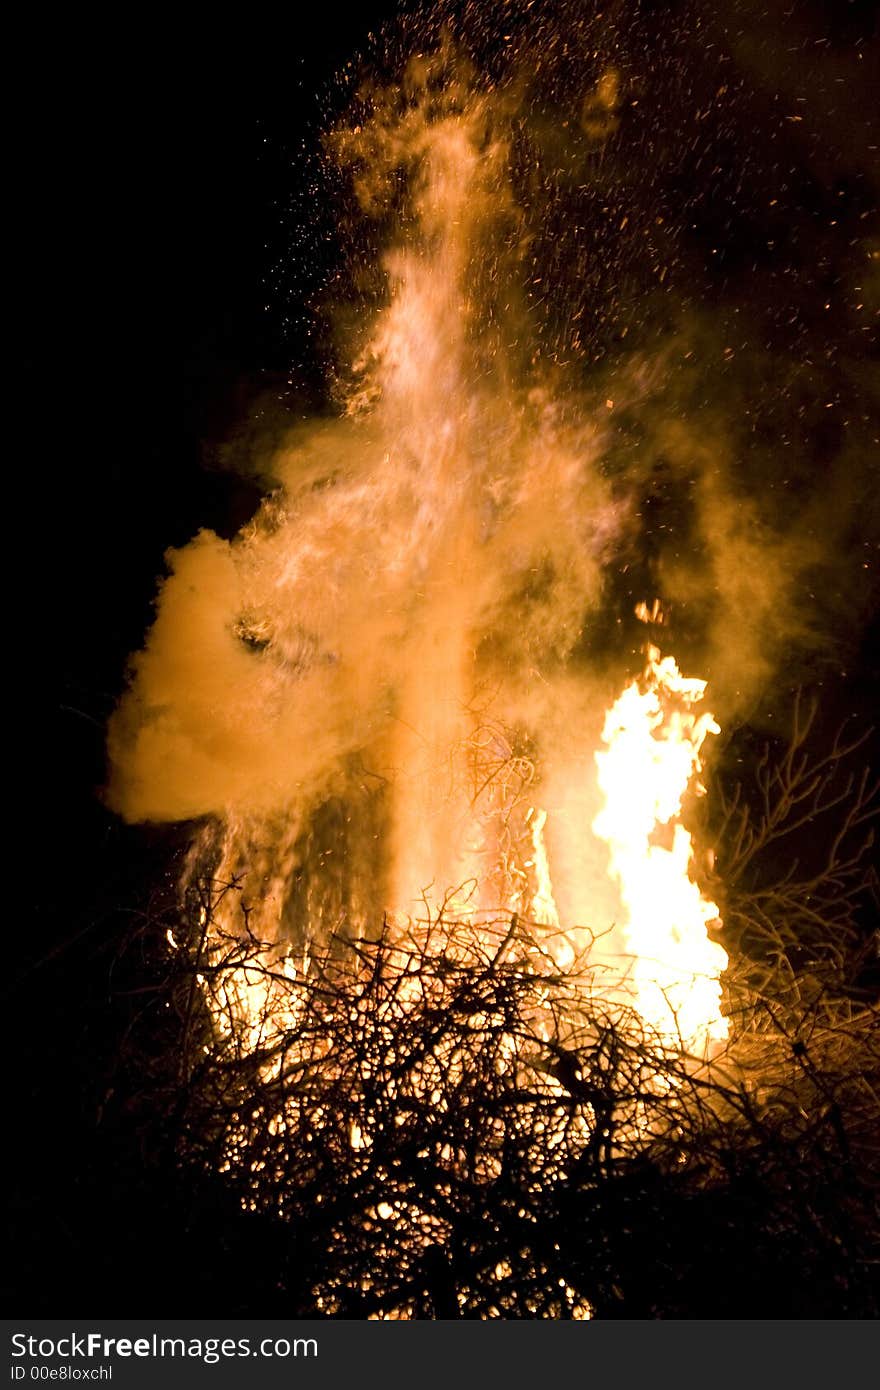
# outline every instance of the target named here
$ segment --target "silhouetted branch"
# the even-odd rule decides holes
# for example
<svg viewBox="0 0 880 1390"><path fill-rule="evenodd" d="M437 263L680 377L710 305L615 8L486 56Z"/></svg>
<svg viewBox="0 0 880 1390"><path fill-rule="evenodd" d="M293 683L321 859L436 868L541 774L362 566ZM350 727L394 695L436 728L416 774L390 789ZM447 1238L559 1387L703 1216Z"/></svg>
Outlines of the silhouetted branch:
<svg viewBox="0 0 880 1390"><path fill-rule="evenodd" d="M880 1023L876 1001L858 979L872 946L858 915L872 884L867 858L872 810L870 780L841 766L862 744L839 736L830 754L811 761L804 748L813 715L797 710L792 746L774 766L768 753L759 763L756 795L729 798L717 863L731 966L724 978L731 1041L707 1060L645 1025L622 985L592 961L591 937L564 971L551 953L553 931L517 912L489 917L454 910L461 893L406 925L384 923L372 940L332 933L317 947L263 939L242 899L242 881L190 875L186 910L176 918L162 961L163 1026L178 1039L180 1063L173 1083L151 1062L152 1103L168 1125L183 1170L224 1182L245 1214L260 1215L285 1233L287 1255L277 1277L289 1314L355 1317L876 1316L880 1150ZM808 866L776 858L775 847L813 820L823 837Z"/></svg>

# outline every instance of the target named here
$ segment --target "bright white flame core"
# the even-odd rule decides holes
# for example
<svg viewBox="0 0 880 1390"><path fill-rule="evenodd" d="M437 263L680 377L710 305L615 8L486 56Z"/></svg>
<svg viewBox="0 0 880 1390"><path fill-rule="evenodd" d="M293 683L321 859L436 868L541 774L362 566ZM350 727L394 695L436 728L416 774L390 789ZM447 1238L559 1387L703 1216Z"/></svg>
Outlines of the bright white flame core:
<svg viewBox="0 0 880 1390"><path fill-rule="evenodd" d="M633 959L631 981L641 1017L661 1032L679 1038L688 1049L703 1050L709 1042L726 1039L728 1027L720 1008L720 977L727 965L726 951L707 936L707 924L720 919L717 905L704 897L691 875L693 852L691 836L680 821L685 793L703 790L696 779L701 767L700 751L707 736L721 731L711 714L693 712L705 693L705 681L683 677L672 657L662 658L656 647L648 647L645 676L627 687L606 715L602 737L605 748L594 755L605 805L593 823L593 832L610 846L609 872L617 881L626 917L623 934Z"/></svg>

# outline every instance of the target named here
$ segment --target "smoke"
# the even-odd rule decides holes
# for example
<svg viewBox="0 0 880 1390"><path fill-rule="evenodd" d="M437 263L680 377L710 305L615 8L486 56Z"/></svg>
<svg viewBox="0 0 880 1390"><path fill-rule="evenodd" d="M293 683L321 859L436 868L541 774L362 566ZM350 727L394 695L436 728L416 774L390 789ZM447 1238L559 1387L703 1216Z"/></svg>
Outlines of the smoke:
<svg viewBox="0 0 880 1390"><path fill-rule="evenodd" d="M679 138L707 124L722 145L732 101L725 85L703 75L669 107L650 110L652 81L682 46L671 40L653 67L638 63L645 32L622 33L618 12L579 31L591 47L535 21L531 37L516 6L516 46L484 72L446 32L422 47L392 83L365 80L348 118L328 134L326 158L346 171L361 220L374 230L352 250L345 340L334 377L340 417L298 427L260 468L274 486L254 520L229 542L206 530L170 555L153 625L109 730L110 802L128 821L215 818L200 848L231 874L248 870L269 922L355 917L384 904L409 910L429 887L435 900L460 883L490 881L513 805L536 796L552 815L546 831L562 920L585 920L598 881L586 832L596 811L591 767L603 711L623 674L639 667L635 603L659 595L669 606L679 655L706 677L723 721L744 717L784 666L792 670L840 650L842 626L855 630L869 595L854 579L853 539L871 532L872 478L865 452L873 427L855 350L793 365L790 332L769 328L735 284L693 286L694 252L669 190L691 177L667 150L663 178L646 143L652 123L683 122ZM508 805L487 787L486 768L516 770ZM755 265L751 280L778 306L770 269ZM857 251L846 263L856 296ZM382 248L374 262L363 250L370 238ZM712 90L704 113L699 83Z"/></svg>

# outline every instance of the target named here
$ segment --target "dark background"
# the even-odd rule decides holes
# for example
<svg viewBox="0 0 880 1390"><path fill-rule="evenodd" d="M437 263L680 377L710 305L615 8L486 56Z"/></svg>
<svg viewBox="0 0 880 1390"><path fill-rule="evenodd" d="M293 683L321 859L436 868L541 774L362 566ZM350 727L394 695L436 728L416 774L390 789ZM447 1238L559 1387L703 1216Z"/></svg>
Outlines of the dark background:
<svg viewBox="0 0 880 1390"><path fill-rule="evenodd" d="M176 21L155 17L18 35L10 60L21 76L13 154L17 247L10 269L24 306L17 351L25 382L10 407L20 440L8 466L23 492L8 521L16 590L25 594L25 614L10 603L13 716L8 740L25 759L14 815L21 833L7 887L10 953L5 979L15 1097L8 1116L13 1242L8 1309L19 1314L273 1312L272 1231L240 1215L219 1189L187 1191L134 1102L129 1049L152 977L118 944L172 880L186 828L127 829L102 806L104 724L124 683L126 658L143 640L164 552L206 525L231 535L256 506L259 489L227 468L227 446L247 419L295 418L321 403L322 349L310 326L309 304L338 262L331 213L312 192L317 133L345 90L333 77L398 5L335 5L287 18L249 11L222 32L206 19L202 31L182 35ZM847 80L842 110L813 113L825 140L824 170L804 159L787 214L806 228L840 188L853 220L872 209L878 158L855 111L871 85L863 65L875 63L873 5L813 0L791 6L729 3L724 19L753 38L739 59L756 92L755 120L766 120L774 71L786 73L793 24ZM697 204L690 251L706 260L720 233L735 261L770 241L779 213L731 217L734 197ZM878 690L875 625L864 630L830 703L866 713ZM647 28L690 16L693 5L642 5Z"/></svg>
<svg viewBox="0 0 880 1390"><path fill-rule="evenodd" d="M17 274L24 299L21 351L25 390L13 407L22 429L20 536L28 641L16 679L17 743L24 754L23 801L15 876L23 891L24 917L4 991L14 1050L9 1187L13 1257L7 1263L9 1311L21 1314L152 1309L175 1315L204 1304L198 1284L215 1282L227 1239L225 1216L195 1211L119 1086L126 1036L137 1023L151 975L118 956L141 911L171 883L186 830L126 828L103 807L104 724L124 683L127 657L142 644L167 546L184 543L202 525L231 535L255 508L260 492L217 465L219 448L265 391L295 413L315 398L318 376L301 303L298 322L270 290L276 264L290 256L291 203L302 197L303 149L314 149L333 76L375 23L397 7L357 5L278 20L251 15L246 35L213 26L182 36L172 21L151 19L124 32L104 29L22 37L22 133L14 153L21 182ZM327 273L318 208L307 220L300 278L306 295ZM228 1309L254 1295L232 1289ZM295 365L296 392L286 385Z"/></svg>

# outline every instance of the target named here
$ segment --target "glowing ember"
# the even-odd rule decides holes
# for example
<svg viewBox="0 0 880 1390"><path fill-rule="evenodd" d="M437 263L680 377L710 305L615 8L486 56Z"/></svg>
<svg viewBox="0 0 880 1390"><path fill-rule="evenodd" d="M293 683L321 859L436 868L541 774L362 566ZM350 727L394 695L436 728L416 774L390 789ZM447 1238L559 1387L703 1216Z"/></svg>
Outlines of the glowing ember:
<svg viewBox="0 0 880 1390"><path fill-rule="evenodd" d="M699 793L700 752L707 735L721 732L711 713L694 713L705 692L705 681L683 677L672 657L662 658L658 649L649 645L644 676L627 687L607 714L602 735L605 749L596 753L599 783L606 803L593 823L593 831L610 846L610 872L617 881L626 915L624 935L633 958L631 980L638 1008L645 1020L662 1032L678 1037L686 1047L702 1051L709 1041L727 1037L727 1022L720 1010L720 976L728 964L724 949L707 935L707 925L720 917L716 904L704 898L691 875L693 859L692 837L681 821L683 799L689 790Z"/></svg>

